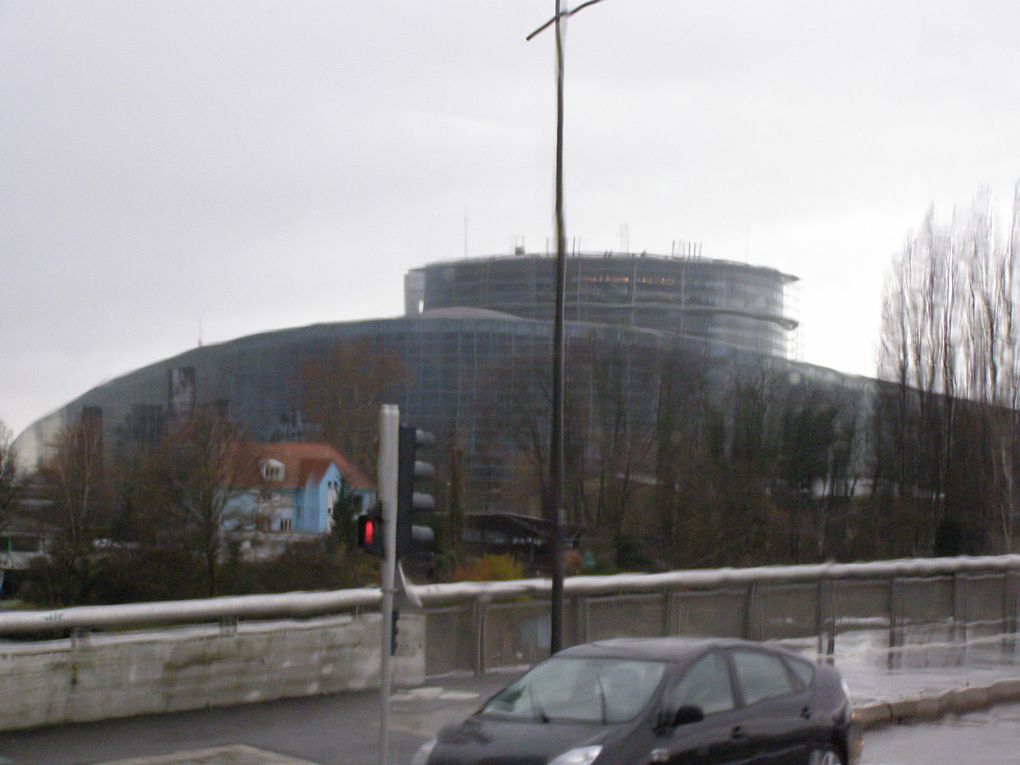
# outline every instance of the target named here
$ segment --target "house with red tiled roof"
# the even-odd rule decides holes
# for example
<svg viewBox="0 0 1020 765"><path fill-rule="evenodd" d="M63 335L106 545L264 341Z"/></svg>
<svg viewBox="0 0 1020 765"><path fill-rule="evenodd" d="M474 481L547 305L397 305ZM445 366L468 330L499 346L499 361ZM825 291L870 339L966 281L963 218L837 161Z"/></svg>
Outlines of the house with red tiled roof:
<svg viewBox="0 0 1020 765"><path fill-rule="evenodd" d="M244 485L236 487L231 497L232 511L236 516L249 519L249 525L258 531L309 534L322 534L331 530L335 522L347 522L346 518L333 518L341 497L349 495L352 501L344 512L356 513L370 508L375 502L376 492L374 484L357 465L327 443L258 443L259 458L256 471L241 480Z"/></svg>

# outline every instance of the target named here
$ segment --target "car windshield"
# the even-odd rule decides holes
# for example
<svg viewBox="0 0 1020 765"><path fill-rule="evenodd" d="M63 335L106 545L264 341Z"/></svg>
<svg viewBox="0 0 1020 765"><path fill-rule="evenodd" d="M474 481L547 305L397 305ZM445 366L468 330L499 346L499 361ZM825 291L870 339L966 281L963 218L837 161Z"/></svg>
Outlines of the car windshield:
<svg viewBox="0 0 1020 765"><path fill-rule="evenodd" d="M492 698L480 712L484 715L508 716L546 722L562 720L605 723L617 723L632 719L648 702L663 677L666 665L660 662L606 658L554 658L538 665L517 681Z"/></svg>

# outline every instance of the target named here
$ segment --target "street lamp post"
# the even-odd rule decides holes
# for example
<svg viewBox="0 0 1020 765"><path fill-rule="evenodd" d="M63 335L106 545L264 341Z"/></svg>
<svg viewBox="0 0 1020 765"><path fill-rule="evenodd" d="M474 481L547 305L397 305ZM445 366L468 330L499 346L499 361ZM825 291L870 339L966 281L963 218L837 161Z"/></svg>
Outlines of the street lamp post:
<svg viewBox="0 0 1020 765"><path fill-rule="evenodd" d="M564 314L566 267L566 238L563 205L564 54L563 23L568 17L602 0L589 0L568 11L566 7L567 0L555 0L555 16L526 37L529 41L550 26L554 26L556 41L556 106L555 196L554 209L556 236L556 289L553 348L553 394L550 445L550 488L547 512L552 523L552 568L550 653L555 654L562 649L563 615L563 468L564 459L563 438L564 400Z"/></svg>

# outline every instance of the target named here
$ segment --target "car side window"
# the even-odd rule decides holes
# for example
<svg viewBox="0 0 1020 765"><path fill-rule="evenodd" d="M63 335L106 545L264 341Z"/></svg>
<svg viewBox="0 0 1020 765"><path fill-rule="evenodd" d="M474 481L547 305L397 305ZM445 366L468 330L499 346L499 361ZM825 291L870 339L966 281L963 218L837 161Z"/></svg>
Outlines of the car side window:
<svg viewBox="0 0 1020 765"><path fill-rule="evenodd" d="M737 680L742 692L744 702L749 705L765 699L789 694L795 690L791 679L781 658L771 654L759 651L734 650L732 654Z"/></svg>
<svg viewBox="0 0 1020 765"><path fill-rule="evenodd" d="M810 687L813 680L814 672L814 668L809 662L797 659L790 658L787 662L804 688Z"/></svg>
<svg viewBox="0 0 1020 765"><path fill-rule="evenodd" d="M717 712L733 709L735 705L729 668L725 659L719 652L713 652L698 660L672 689L667 696L667 707L672 711L688 705L697 706L707 715Z"/></svg>

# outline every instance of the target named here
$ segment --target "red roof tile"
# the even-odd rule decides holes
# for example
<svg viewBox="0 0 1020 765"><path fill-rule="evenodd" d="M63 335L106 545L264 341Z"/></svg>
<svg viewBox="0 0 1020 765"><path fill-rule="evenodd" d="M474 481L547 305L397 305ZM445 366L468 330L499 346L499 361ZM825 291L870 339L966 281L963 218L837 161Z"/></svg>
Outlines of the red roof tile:
<svg viewBox="0 0 1020 765"><path fill-rule="evenodd" d="M283 482L271 482L270 486L279 486L285 488L299 488L304 486L310 478L317 481L325 474L331 463L336 465L344 479L353 490L368 491L375 491L375 485L364 473L345 456L327 443L289 442L287 443L264 443L256 445L260 455L260 461L272 459L284 464L284 478Z"/></svg>

